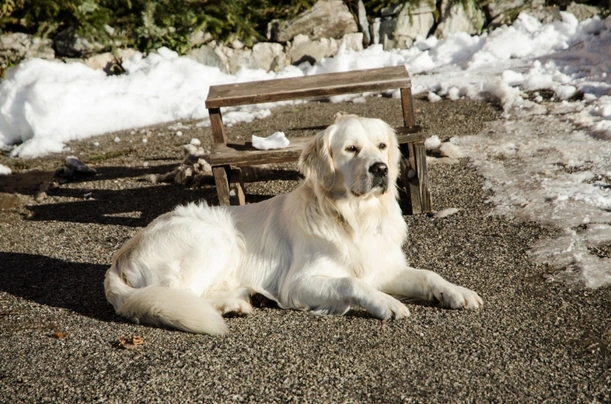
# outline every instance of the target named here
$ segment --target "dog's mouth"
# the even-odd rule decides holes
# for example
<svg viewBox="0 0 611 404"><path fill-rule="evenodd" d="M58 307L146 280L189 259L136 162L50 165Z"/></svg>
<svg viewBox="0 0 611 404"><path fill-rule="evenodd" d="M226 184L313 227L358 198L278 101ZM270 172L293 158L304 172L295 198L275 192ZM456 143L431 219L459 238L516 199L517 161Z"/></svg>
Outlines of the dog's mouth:
<svg viewBox="0 0 611 404"><path fill-rule="evenodd" d="M365 197L372 194L377 194L381 195L385 193L388 189L388 177L373 177L367 187L364 187L368 190L355 189L351 189L350 192L353 196L360 198Z"/></svg>

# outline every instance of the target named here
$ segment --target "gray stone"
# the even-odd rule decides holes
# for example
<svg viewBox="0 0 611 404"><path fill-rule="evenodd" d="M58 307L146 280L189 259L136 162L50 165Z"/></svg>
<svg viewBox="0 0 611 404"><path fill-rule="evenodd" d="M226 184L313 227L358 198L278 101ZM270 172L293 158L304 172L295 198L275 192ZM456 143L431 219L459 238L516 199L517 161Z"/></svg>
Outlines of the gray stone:
<svg viewBox="0 0 611 404"><path fill-rule="evenodd" d="M288 42L298 35L305 35L314 40L322 38L339 38L348 33L358 32L357 24L353 16L342 0L319 0L313 7L298 16L293 20L277 23L277 28L272 27L267 29L271 39L276 42Z"/></svg>
<svg viewBox="0 0 611 404"><path fill-rule="evenodd" d="M590 5L577 3L573 2L568 5L566 11L570 13L574 14L578 21L582 21L592 17L600 13L600 10L596 7Z"/></svg>
<svg viewBox="0 0 611 404"><path fill-rule="evenodd" d="M233 75L243 68L253 69L257 67L256 66L253 56L253 53L251 49L243 48L245 49L234 49L225 47L224 50L226 50L228 54L228 72Z"/></svg>
<svg viewBox="0 0 611 404"><path fill-rule="evenodd" d="M53 41L50 39L45 39L37 37L33 37L31 46L26 52L25 58L38 58L50 60L55 58L55 52L53 48Z"/></svg>
<svg viewBox="0 0 611 404"><path fill-rule="evenodd" d="M480 34L486 21L485 15L481 9L476 5L474 1L456 2L449 0L442 0L440 9L441 11L441 20L434 34L439 38L443 38L458 32L465 32L472 35L476 35Z"/></svg>
<svg viewBox="0 0 611 404"><path fill-rule="evenodd" d="M379 29L379 41L383 46L385 50L393 49L395 47L395 43L394 36L397 23L397 19L392 18L388 17L384 17L380 22Z"/></svg>
<svg viewBox="0 0 611 404"><path fill-rule="evenodd" d="M521 7L527 4L527 0L492 0L484 6L490 19L494 19L498 16L516 8Z"/></svg>
<svg viewBox="0 0 611 404"><path fill-rule="evenodd" d="M557 6L551 6L549 7L540 7L534 10L528 11L529 14L536 18L543 23L546 24L550 23L554 21L561 21L562 17L560 13L560 8Z"/></svg>
<svg viewBox="0 0 611 404"><path fill-rule="evenodd" d="M73 27L70 27L58 33L54 39L56 52L56 56L63 57L88 57L100 52L104 49L104 45L97 42L92 43L88 40L78 35Z"/></svg>
<svg viewBox="0 0 611 404"><path fill-rule="evenodd" d="M220 57L218 52L217 52L210 46L205 45L191 50L185 56L201 64L209 66L218 67L222 71L227 72L227 60Z"/></svg>
<svg viewBox="0 0 611 404"><path fill-rule="evenodd" d="M282 45L278 43L262 42L263 43L258 43L253 46L252 51L255 66L266 71L273 71L277 72L289 64L287 56Z"/></svg>
<svg viewBox="0 0 611 404"><path fill-rule="evenodd" d="M383 8L380 10L380 14L382 17L386 17L395 15L399 13L403 8L403 4L399 4L397 5Z"/></svg>
<svg viewBox="0 0 611 404"><path fill-rule="evenodd" d="M345 50L359 51L363 50L364 46L364 34L361 32L355 33L347 34L343 37L341 41L345 46Z"/></svg>
<svg viewBox="0 0 611 404"><path fill-rule="evenodd" d="M424 1L417 5L409 3L405 4L403 8L397 17L393 33L394 47L405 49L411 47L415 39L419 36L423 38L427 37L435 22L434 12L436 11L434 7L426 1ZM385 49L389 48L385 42Z"/></svg>
<svg viewBox="0 0 611 404"><path fill-rule="evenodd" d="M362 46L366 47L373 42L370 34L370 30L369 23L367 19L366 9L365 9L363 1L359 0L358 3L358 21L360 29L363 35Z"/></svg>
<svg viewBox="0 0 611 404"><path fill-rule="evenodd" d="M115 59L114 55L109 52L104 53L92 56L85 60L84 64L93 69L97 70L101 70L105 68L109 64L113 63Z"/></svg>
<svg viewBox="0 0 611 404"><path fill-rule="evenodd" d="M314 64L323 58L335 55L339 48L339 44L337 40L333 38L322 38L318 40L312 40L306 35L297 35L293 40L288 51L291 64L298 65L305 62L309 62L310 64Z"/></svg>
<svg viewBox="0 0 611 404"><path fill-rule="evenodd" d="M42 39L23 33L9 33L0 35L0 66L4 68L11 64L16 63L25 58L32 58L53 59L55 55L52 45L52 41L48 39Z"/></svg>
<svg viewBox="0 0 611 404"><path fill-rule="evenodd" d="M197 31L192 34L191 35L189 39L191 47L198 47L202 45L206 44L212 41L213 39L212 35L208 32L201 30Z"/></svg>

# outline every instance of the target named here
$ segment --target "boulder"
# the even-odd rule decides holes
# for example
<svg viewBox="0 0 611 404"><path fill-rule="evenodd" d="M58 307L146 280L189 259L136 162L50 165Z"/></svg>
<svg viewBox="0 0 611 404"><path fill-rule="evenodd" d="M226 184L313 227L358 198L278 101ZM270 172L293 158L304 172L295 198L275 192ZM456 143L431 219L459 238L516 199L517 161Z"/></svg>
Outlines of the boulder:
<svg viewBox="0 0 611 404"><path fill-rule="evenodd" d="M372 39L370 33L370 29L365 7L363 1L359 0L358 3L358 24L363 35L362 46L367 47L372 43Z"/></svg>
<svg viewBox="0 0 611 404"><path fill-rule="evenodd" d="M269 39L275 42L289 42L298 35L305 35L314 40L325 38L340 38L349 33L353 33L358 31L356 22L353 16L344 2L340 0L319 0L312 8L299 15L293 20L281 22L272 22L268 30Z"/></svg>
<svg viewBox="0 0 611 404"><path fill-rule="evenodd" d="M592 17L600 13L600 10L596 7L590 5L577 3L572 1L567 7L566 11L575 15L578 21L582 21Z"/></svg>
<svg viewBox="0 0 611 404"><path fill-rule="evenodd" d="M26 51L25 58L38 58L50 60L55 58L55 52L53 48L53 41L50 39L44 39L37 37L33 37L32 42L30 48Z"/></svg>
<svg viewBox="0 0 611 404"><path fill-rule="evenodd" d="M56 56L73 58L88 57L101 52L105 46L97 42L93 42L93 43L77 34L75 28L71 27L59 32L54 38L56 52Z"/></svg>
<svg viewBox="0 0 611 404"><path fill-rule="evenodd" d="M547 7L540 7L536 9L528 11L528 13L540 21L544 24L548 24L554 21L561 21L562 17L560 13L560 9L557 5Z"/></svg>
<svg viewBox="0 0 611 404"><path fill-rule="evenodd" d="M422 1L418 4L406 3L398 14L392 35L394 42L394 47L401 49L410 48L417 36L426 38L431 30L435 22L435 18L434 14L436 11L435 6L426 1ZM384 43L384 48L389 49L392 43Z"/></svg>
<svg viewBox="0 0 611 404"><path fill-rule="evenodd" d="M461 32L465 32L471 35L479 35L486 21L485 15L481 9L476 5L474 1L458 2L450 0L442 0L440 8L441 17L439 25L435 31L435 35L440 38L444 38L454 33Z"/></svg>
<svg viewBox="0 0 611 404"><path fill-rule="evenodd" d="M310 64L314 64L322 59L336 54L339 49L339 44L337 40L333 38L323 38L316 40L312 40L306 35L300 34L295 37L289 47L288 53L291 64L298 65L305 62L309 62Z"/></svg>
<svg viewBox="0 0 611 404"><path fill-rule="evenodd" d="M234 49L225 47L227 48L223 48L228 52L228 71L231 75L237 73L240 69L245 68L252 69L256 68L252 50L247 48L239 49Z"/></svg>
<svg viewBox="0 0 611 404"><path fill-rule="evenodd" d="M208 32L203 30L198 30L190 35L189 42L192 48L201 46L202 45L206 44L212 41L213 39L212 35Z"/></svg>
<svg viewBox="0 0 611 404"><path fill-rule="evenodd" d="M341 41L345 46L345 50L359 51L363 50L365 41L364 37L364 33L360 32L355 33L346 34Z"/></svg>
<svg viewBox="0 0 611 404"><path fill-rule="evenodd" d="M526 0L489 0L484 6L485 9L490 20L496 19L500 15L523 6L530 1Z"/></svg>
<svg viewBox="0 0 611 404"><path fill-rule="evenodd" d="M43 39L23 33L9 33L0 35L0 67L4 68L11 64L16 63L25 58L32 58L53 59L55 55L52 45L51 39Z"/></svg>
<svg viewBox="0 0 611 404"><path fill-rule="evenodd" d="M267 71L272 71L277 72L289 64L288 58L284 51L284 49L282 45L278 43L264 42L253 45L252 52L255 67Z"/></svg>
<svg viewBox="0 0 611 404"><path fill-rule="evenodd" d="M226 72L228 71L227 58L222 58L219 54L219 52L216 52L214 48L206 45L193 49L191 49L185 56L201 64L214 67L218 67L221 71Z"/></svg>

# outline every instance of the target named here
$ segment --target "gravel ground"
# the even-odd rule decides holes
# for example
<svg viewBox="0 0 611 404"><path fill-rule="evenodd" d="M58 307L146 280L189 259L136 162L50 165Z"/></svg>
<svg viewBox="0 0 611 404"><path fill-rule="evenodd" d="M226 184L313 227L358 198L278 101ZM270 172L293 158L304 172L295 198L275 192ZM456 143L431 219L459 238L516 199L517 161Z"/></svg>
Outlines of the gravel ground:
<svg viewBox="0 0 611 404"><path fill-rule="evenodd" d="M488 192L467 158L454 165L430 163L434 209L459 208L459 213L440 219L425 215L405 216L411 231L405 250L413 266L432 269L448 279L478 291L486 303L479 311L449 311L429 304L408 303L413 316L403 321L380 322L356 310L343 317L319 317L300 312L258 307L250 317L228 319L229 334L222 337L202 336L132 324L117 316L104 298L103 278L113 253L138 229L177 204L201 199L216 200L211 185L191 188L170 184L153 184L140 180L144 175L169 172L179 163L182 145L197 137L205 146L211 143L211 131L188 122L112 134L69 144L72 152L40 159L25 160L0 157L0 163L12 167L14 175L0 179L0 402L273 402L436 402L573 403L611 402L611 288L592 290L544 281L549 268L529 262L527 251L532 242L551 236L552 230L506 218L489 216ZM270 118L228 128L229 137L247 138L252 133L267 135L282 130L330 123L338 110L382 118L394 125L400 124L399 100L372 97L364 104L313 103L278 108ZM489 104L473 101L431 103L416 100L418 122L442 138L479 133L489 121L498 119L498 111ZM40 184L50 179L67 154L75 154L99 171L96 176L70 181L39 195ZM247 184L247 200L254 201L294 189L296 181L286 180ZM121 348L119 338L139 336L144 342L133 349Z"/></svg>

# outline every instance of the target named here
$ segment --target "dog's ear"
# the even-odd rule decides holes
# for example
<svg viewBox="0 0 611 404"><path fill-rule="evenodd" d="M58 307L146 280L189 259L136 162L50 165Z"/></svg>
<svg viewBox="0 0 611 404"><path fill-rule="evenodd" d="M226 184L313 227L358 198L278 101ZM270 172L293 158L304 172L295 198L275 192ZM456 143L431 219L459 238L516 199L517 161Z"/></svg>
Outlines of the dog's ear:
<svg viewBox="0 0 611 404"><path fill-rule="evenodd" d="M300 173L308 180L311 179L320 183L324 189L329 190L333 187L335 180L335 170L332 158L332 154L330 146L331 139L336 129L334 124L325 130L317 134L306 146L302 152L299 159L298 165Z"/></svg>

